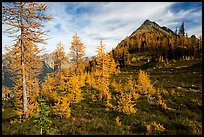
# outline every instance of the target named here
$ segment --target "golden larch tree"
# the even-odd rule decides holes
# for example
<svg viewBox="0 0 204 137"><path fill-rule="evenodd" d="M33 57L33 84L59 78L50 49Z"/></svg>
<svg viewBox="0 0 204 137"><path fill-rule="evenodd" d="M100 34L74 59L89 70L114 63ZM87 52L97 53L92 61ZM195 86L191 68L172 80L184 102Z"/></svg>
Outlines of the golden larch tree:
<svg viewBox="0 0 204 137"><path fill-rule="evenodd" d="M98 86L98 89L100 93L99 92L99 97L100 101L103 97L103 96L108 99L109 97L110 99L110 92L108 87L109 85L109 75L107 67L107 63L109 63L110 59L108 58L106 58L105 47L105 45L104 45L102 40L101 39L99 46L97 48L97 56L96 60L97 64L96 67L96 71L95 75L97 76L96 82Z"/></svg>
<svg viewBox="0 0 204 137"><path fill-rule="evenodd" d="M39 21L48 20L52 19L51 18L51 17L45 15L45 10L49 7L44 3L40 4L36 2L6 2L2 4L2 25L6 25L10 28L7 28L4 32L9 34L9 36L15 38L13 39L15 43L16 44L11 45L5 49L11 54L10 59L13 65L12 72L17 75L15 75L17 79L15 82L15 88L13 89L16 89L18 95L22 94L22 98L18 98L22 100L23 112L23 113L25 117L28 110L28 97L27 99L28 93L28 85L27 87L29 76L27 76L29 70L33 70L36 68L28 63L31 62L31 55L33 55L33 57L37 57L37 54L41 51L37 49L39 48L30 48L36 44L34 43L41 43L45 44L45 40L42 36L46 35L46 31L43 31L41 28L45 26ZM35 68L31 68L31 66L33 67Z"/></svg>
<svg viewBox="0 0 204 137"><path fill-rule="evenodd" d="M117 65L114 60L109 54L105 53L105 45L104 45L102 40L101 39L99 46L97 47L96 70L94 76L95 74L96 81L96 87L99 91L99 99L105 99L107 102L107 104L111 103L109 102L111 98L111 93L109 89L110 80L109 79L111 75L112 74L116 74L120 71L117 69Z"/></svg>
<svg viewBox="0 0 204 137"><path fill-rule="evenodd" d="M136 88L136 81L132 79L132 75L125 80L127 81L122 83L121 79L119 82L115 82L117 81L113 80L113 83L111 84L114 88L115 92L117 93L115 97L114 98L117 102L116 106L114 108L115 111L122 112L126 114L130 114L135 113L137 109L134 108L135 104L136 106L136 101L138 100L140 96Z"/></svg>
<svg viewBox="0 0 204 137"><path fill-rule="evenodd" d="M62 43L60 41L57 45L56 49L53 53L54 68L54 72L55 70L56 72L55 76L57 81L58 86L61 86L62 69L67 64L68 60L67 56L66 56L64 47Z"/></svg>
<svg viewBox="0 0 204 137"><path fill-rule="evenodd" d="M156 92L155 88L153 87L153 83L152 85L148 74L145 72L141 70L140 69L138 76L137 85L137 89L140 94L143 95L147 96L148 103L150 103L151 105L153 98L153 96Z"/></svg>
<svg viewBox="0 0 204 137"><path fill-rule="evenodd" d="M72 62L72 66L74 70L74 71L77 75L83 72L84 68L85 68L84 63L83 57L85 56L85 47L83 43L81 42L80 38L77 34L76 32L75 35L73 37L73 41L71 42L70 53L69 52L70 59Z"/></svg>

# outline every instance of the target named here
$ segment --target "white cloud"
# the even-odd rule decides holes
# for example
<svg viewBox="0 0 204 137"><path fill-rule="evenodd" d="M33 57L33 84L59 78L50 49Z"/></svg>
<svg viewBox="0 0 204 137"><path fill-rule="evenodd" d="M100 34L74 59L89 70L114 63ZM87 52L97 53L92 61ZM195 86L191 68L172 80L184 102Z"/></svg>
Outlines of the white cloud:
<svg viewBox="0 0 204 137"><path fill-rule="evenodd" d="M202 11L197 11L194 9L186 10L184 9L178 12L177 13L171 10L171 6L175 3L164 2L142 3L134 2L130 3L118 2L110 2L106 3L96 2L88 3L90 2L68 3L48 2L49 9L47 10L47 14L52 16L53 19L52 22L47 22L46 25L45 30L50 29L50 33L49 34L52 39L48 40L48 43L46 47L49 53L55 49L58 42L63 42L66 51L68 54L71 43L73 35L77 32L82 41L86 47L86 55L91 56L96 54L96 47L98 46L100 39L104 40L104 44L106 45L106 51L109 51L113 48L117 46L117 44L127 36L128 36L134 31L147 19L154 21L160 25L165 26L170 28L174 31L176 27L180 26L182 19L187 19L196 22L201 22L195 26L190 26L187 30L189 35L195 34L197 36L202 34L202 22L199 19L202 19ZM74 14L79 12L81 10L82 14ZM70 8L69 12L66 10ZM55 27L58 26L59 28Z"/></svg>

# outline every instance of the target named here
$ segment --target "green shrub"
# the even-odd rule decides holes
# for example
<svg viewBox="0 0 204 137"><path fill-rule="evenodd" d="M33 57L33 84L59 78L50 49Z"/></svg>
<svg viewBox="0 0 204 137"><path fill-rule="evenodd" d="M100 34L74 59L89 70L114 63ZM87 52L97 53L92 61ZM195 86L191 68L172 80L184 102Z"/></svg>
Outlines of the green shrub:
<svg viewBox="0 0 204 137"><path fill-rule="evenodd" d="M34 126L37 130L38 128L39 134L48 135L46 134L51 134L52 129L51 128L52 122L50 118L49 117L50 109L48 105L46 105L46 104L42 98L40 100L40 106L39 104L40 109L40 113L39 113L35 115L34 115L32 119L33 119Z"/></svg>

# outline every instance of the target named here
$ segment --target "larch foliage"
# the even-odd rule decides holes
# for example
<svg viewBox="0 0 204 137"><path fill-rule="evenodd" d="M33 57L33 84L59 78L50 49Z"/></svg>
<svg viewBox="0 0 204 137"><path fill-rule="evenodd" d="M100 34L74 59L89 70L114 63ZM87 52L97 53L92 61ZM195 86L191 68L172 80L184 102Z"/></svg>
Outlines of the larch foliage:
<svg viewBox="0 0 204 137"><path fill-rule="evenodd" d="M85 78L86 78L84 74L78 75L72 74L71 70L69 69L67 69L64 74L62 78L62 85L61 90L63 91L63 95L68 96L70 100L70 103L79 103L83 98L83 96L81 92L81 87L83 87L85 83Z"/></svg>
<svg viewBox="0 0 204 137"><path fill-rule="evenodd" d="M38 113L39 113L38 99L40 94L40 87L38 81L38 79L36 78L33 79L28 81L28 86L29 86L28 88L30 89L27 89L28 93L28 108L27 117L30 116L32 116Z"/></svg>
<svg viewBox="0 0 204 137"><path fill-rule="evenodd" d="M45 80L42 84L42 90L43 94L41 94L45 97L45 101L53 108L54 113L62 118L63 117L69 118L71 114L70 114L71 112L70 103L74 103L77 101L75 100L79 98L78 96L76 97L72 90L76 91L74 90L79 86L77 86L74 88L70 87L75 83L71 83L74 81L71 81L72 77L69 69L66 69L63 74L61 78L62 78L62 83L60 88L60 90L58 86L56 86L56 81L57 81L53 73L50 73L52 74L46 76Z"/></svg>
<svg viewBox="0 0 204 137"><path fill-rule="evenodd" d="M132 63L136 63L137 59L136 57L132 57L131 61Z"/></svg>
<svg viewBox="0 0 204 137"><path fill-rule="evenodd" d="M83 43L81 42L80 38L77 34L76 32L75 35L74 34L73 39L71 43L70 51L69 55L70 59L72 62L72 66L73 70L77 75L82 73L83 72L85 68L84 64L84 60L83 58L85 55L85 47Z"/></svg>
<svg viewBox="0 0 204 137"><path fill-rule="evenodd" d="M167 108L167 106L162 97L162 94L167 94L168 93L165 89L161 88L158 88L156 92L156 96L157 102L156 100L157 105L161 106L162 108L166 110Z"/></svg>
<svg viewBox="0 0 204 137"><path fill-rule="evenodd" d="M87 83L88 84L90 89L92 89L96 87L95 79L93 74L89 72L88 71L85 83Z"/></svg>
<svg viewBox="0 0 204 137"><path fill-rule="evenodd" d="M11 93L11 91L8 87L4 86L2 86L2 98L7 97L5 96Z"/></svg>
<svg viewBox="0 0 204 137"><path fill-rule="evenodd" d="M127 53L125 59L125 65L128 65L126 66L131 65L130 56L131 56L129 52L127 50Z"/></svg>
<svg viewBox="0 0 204 137"><path fill-rule="evenodd" d="M95 88L96 89L97 89L97 85L95 77L93 72L89 72L86 74L86 78L85 82L88 86L87 85L86 95L89 95L91 99L92 102L96 102L97 100L96 94L97 96Z"/></svg>
<svg viewBox="0 0 204 137"><path fill-rule="evenodd" d="M52 17L46 16L45 11L48 7L45 3L40 4L36 2L4 2L2 5L2 24L9 26L4 32L9 34L9 36L13 38L14 44L6 48L10 55L10 59L12 63L12 67L11 71L15 74L15 84L13 89L16 93L16 97L18 103L15 103L17 111L16 111L19 115L22 114L24 115L24 119L28 111L28 102L29 102L28 98L30 86L28 80L36 76L31 76L33 71L38 69L38 66L33 66L33 64L37 64L37 54L41 51L37 48L36 43L41 43L45 44L45 40L43 37L47 33L41 29L44 25L40 21L46 20L50 20ZM37 91L32 90L33 93ZM32 70L32 72L29 71Z"/></svg>
<svg viewBox="0 0 204 137"><path fill-rule="evenodd" d="M72 103L78 103L83 99L81 91L82 91L81 88L82 84L81 86L80 83L79 76L75 75L74 75L70 78L69 82L69 86L68 95Z"/></svg>
<svg viewBox="0 0 204 137"><path fill-rule="evenodd" d="M116 93L120 93L121 92L121 88L122 84L121 79L118 84L115 80L114 78L111 83L111 85L114 89L115 94Z"/></svg>
<svg viewBox="0 0 204 137"><path fill-rule="evenodd" d="M86 73L82 73L82 74L78 76L78 83L80 87L86 86L85 85L86 77L87 77Z"/></svg>
<svg viewBox="0 0 204 137"><path fill-rule="evenodd" d="M152 100L153 100L153 96L156 92L156 91L152 84L151 83L150 78L149 80L149 75L145 72L141 70L140 69L138 76L137 84L137 88L140 94L143 95L147 96L148 103L151 103L149 104L153 103Z"/></svg>
<svg viewBox="0 0 204 137"><path fill-rule="evenodd" d="M68 97L66 96L62 96L64 97L60 96L57 98L57 102L55 103L54 110L55 114L59 115L61 118L64 116L67 118L69 118L71 115L71 110L69 104L70 106L70 101Z"/></svg>
<svg viewBox="0 0 204 137"><path fill-rule="evenodd" d="M116 120L116 125L119 126L121 126L121 122L119 117L116 117L115 122Z"/></svg>
<svg viewBox="0 0 204 137"><path fill-rule="evenodd" d="M54 75L55 74L50 74L52 75L47 75L44 82L42 84L42 94L45 98L45 101L50 105L54 112L54 114L60 116L61 118L64 117L69 118L71 114L71 108L69 106L71 102L71 99L67 96L67 92L60 92L62 91L58 92L60 87L56 86L56 79ZM63 82L62 85L61 89L65 89L64 84ZM64 79L63 74L62 78L62 82Z"/></svg>
<svg viewBox="0 0 204 137"><path fill-rule="evenodd" d="M108 53L109 59L110 57L109 71L110 75L118 75L120 72L119 64L115 62L114 58L112 58Z"/></svg>
<svg viewBox="0 0 204 137"><path fill-rule="evenodd" d="M45 78L44 82L42 84L42 94L45 98L45 99L48 103L53 104L57 101L58 96L56 92L57 89L56 80L54 76L54 74L48 74Z"/></svg>
<svg viewBox="0 0 204 137"><path fill-rule="evenodd" d="M140 96L139 92L137 88L137 87L135 79L134 81L131 74L126 80L126 82L123 88L124 90L122 91L125 91L131 94L132 98L132 100L136 101Z"/></svg>
<svg viewBox="0 0 204 137"><path fill-rule="evenodd" d="M167 91L162 88L155 89L151 83L149 77L149 75L145 72L141 70L140 71L138 75L138 78L136 87L139 92L140 95L143 95L147 97L147 100L149 104L156 104L160 106L164 109L167 109L167 106L162 97L162 94L167 94Z"/></svg>
<svg viewBox="0 0 204 137"><path fill-rule="evenodd" d="M145 122L142 123L145 125L146 129L146 134L148 135L152 135L160 133L165 131L166 130L163 125L158 123L154 121L149 124Z"/></svg>
<svg viewBox="0 0 204 137"><path fill-rule="evenodd" d="M134 109L135 103L132 99L132 95L129 93L125 92L121 92L120 95L117 100L118 100L117 110L118 112L122 112L129 115L130 114L135 113L136 111L135 107Z"/></svg>
<svg viewBox="0 0 204 137"><path fill-rule="evenodd" d="M139 99L140 95L137 90L136 85L136 81L133 80L131 75L130 77L126 79L126 82L124 82L124 85L120 80L119 83L115 82L115 80L113 80L113 84L112 85L114 88L115 93L117 93L115 99L113 99L117 101L117 105L113 107L116 111L124 113L129 115L136 112L136 108L133 107L136 105L136 101Z"/></svg>
<svg viewBox="0 0 204 137"><path fill-rule="evenodd" d="M14 84L12 90L13 92L14 90L15 98L15 107L17 114L24 114L23 109L23 105L22 105L24 100L22 100L23 96L23 91L22 93L23 87L23 83L25 83L26 81L25 91L26 89L26 101L27 99L26 105L28 110L26 112L26 117L31 116L36 113L38 104L37 99L39 95L40 87L39 89L39 84L38 75L40 74L42 67L41 59L37 56L39 52L39 50L37 47L37 45L31 42L25 41L24 43L24 47L30 50L26 50L24 51L24 55L25 59L22 67L21 55L21 51L18 50L19 47L14 47L11 49L7 48L8 58L9 61L11 61L10 68L10 72L14 74L12 78L13 82L14 80ZM25 74L24 82L23 81L22 76ZM17 111L22 111L21 113ZM21 70L24 69L24 71Z"/></svg>
<svg viewBox="0 0 204 137"><path fill-rule="evenodd" d="M102 40L101 39L99 46L97 48L97 55L96 62L97 62L96 66L96 70L94 75L95 75L96 88L99 92L99 100L106 100L107 104L109 105L111 97L111 93L109 89L110 82L109 79L111 75L115 73L117 74L119 72L116 67L117 67L117 65L114 60L109 54L105 53L105 45L104 45Z"/></svg>
<svg viewBox="0 0 204 137"><path fill-rule="evenodd" d="M71 69L70 68L66 68L63 72L63 74L61 78L62 79L62 83L60 89L63 90L64 94L67 94L69 89L69 81L72 75L71 73Z"/></svg>
<svg viewBox="0 0 204 137"><path fill-rule="evenodd" d="M57 45L56 49L53 53L52 59L53 57L54 65L55 77L57 81L57 85L58 85L60 89L62 81L60 80L63 78L61 78L63 74L62 75L63 71L62 73L64 67L65 67L68 62L68 59L65 54L65 50L63 45L60 41Z"/></svg>
<svg viewBox="0 0 204 137"><path fill-rule="evenodd" d="M8 107L6 106L8 106L8 102L10 99L14 99L11 97L12 92L8 87L4 86L2 86L2 110L4 110L4 106ZM4 101L6 102L3 102Z"/></svg>

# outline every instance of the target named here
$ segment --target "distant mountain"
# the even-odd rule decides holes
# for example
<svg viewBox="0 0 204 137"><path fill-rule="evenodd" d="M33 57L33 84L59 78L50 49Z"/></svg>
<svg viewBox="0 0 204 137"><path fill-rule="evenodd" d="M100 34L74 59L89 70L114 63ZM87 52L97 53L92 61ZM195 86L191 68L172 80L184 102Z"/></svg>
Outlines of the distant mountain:
<svg viewBox="0 0 204 137"><path fill-rule="evenodd" d="M41 62L43 66L42 71L42 72L39 76L40 80L43 81L44 81L44 79L47 73L50 73L54 71L54 62L52 58L52 54L48 54L46 53L40 56L42 58L42 62ZM7 69L9 64L7 64L5 60L7 59L7 56L4 54L2 54L2 85L7 87L11 87L13 83L11 79L12 73L8 72ZM85 57L83 58L87 61L89 61L95 58L95 56L90 56L89 57Z"/></svg>
<svg viewBox="0 0 204 137"><path fill-rule="evenodd" d="M85 61L89 61L94 59L96 56L86 56L88 57L84 57Z"/></svg>
<svg viewBox="0 0 204 137"><path fill-rule="evenodd" d="M172 30L166 27L165 26L161 27L156 23L151 21L147 19L148 20L145 20L143 24L130 35L130 37L131 37L138 33L153 32L160 32L168 36L176 35Z"/></svg>
<svg viewBox="0 0 204 137"><path fill-rule="evenodd" d="M54 69L54 62L52 58L52 54L48 54L46 53L42 55L41 56L41 57L44 62L44 63L48 68L53 69Z"/></svg>

